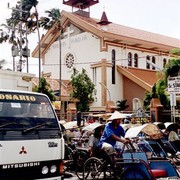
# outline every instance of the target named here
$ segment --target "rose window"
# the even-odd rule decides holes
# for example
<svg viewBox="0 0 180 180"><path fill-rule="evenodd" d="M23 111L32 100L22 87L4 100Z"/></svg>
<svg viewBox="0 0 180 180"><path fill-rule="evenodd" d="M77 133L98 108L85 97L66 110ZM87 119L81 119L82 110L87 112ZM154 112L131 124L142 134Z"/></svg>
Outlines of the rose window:
<svg viewBox="0 0 180 180"><path fill-rule="evenodd" d="M75 59L73 54L69 53L66 55L65 61L66 67L70 69L74 66L74 63Z"/></svg>

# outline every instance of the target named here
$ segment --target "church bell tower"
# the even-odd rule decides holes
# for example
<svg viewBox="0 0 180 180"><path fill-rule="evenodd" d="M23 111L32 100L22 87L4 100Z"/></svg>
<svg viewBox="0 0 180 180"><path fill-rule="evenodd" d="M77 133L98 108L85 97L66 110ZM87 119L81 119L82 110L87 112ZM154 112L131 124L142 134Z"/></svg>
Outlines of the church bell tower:
<svg viewBox="0 0 180 180"><path fill-rule="evenodd" d="M90 7L100 2L98 1L100 0L63 0L63 4L67 5L72 7L72 12L74 12L82 16L90 17ZM76 11L73 10L76 9Z"/></svg>

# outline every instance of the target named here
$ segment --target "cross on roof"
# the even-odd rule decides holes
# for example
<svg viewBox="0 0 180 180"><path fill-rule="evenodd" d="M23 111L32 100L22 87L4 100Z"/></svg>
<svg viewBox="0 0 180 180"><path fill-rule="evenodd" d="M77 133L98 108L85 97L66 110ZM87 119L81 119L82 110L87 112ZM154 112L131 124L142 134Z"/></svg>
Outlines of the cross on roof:
<svg viewBox="0 0 180 180"><path fill-rule="evenodd" d="M68 40L68 47L70 48L71 43L70 42L70 36L74 31L75 30L70 30L70 27L68 27L66 32L64 32L64 36L68 35L67 36Z"/></svg>

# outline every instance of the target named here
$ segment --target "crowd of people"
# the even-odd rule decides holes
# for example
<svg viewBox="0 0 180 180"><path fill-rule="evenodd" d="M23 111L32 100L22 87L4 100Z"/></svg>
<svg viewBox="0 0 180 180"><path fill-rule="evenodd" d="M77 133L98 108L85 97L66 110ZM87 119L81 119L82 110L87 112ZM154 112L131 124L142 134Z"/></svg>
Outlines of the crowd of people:
<svg viewBox="0 0 180 180"><path fill-rule="evenodd" d="M117 143L115 142L119 142L125 144L130 142L130 140L125 138L124 139L125 133L125 132L121 125L122 121L126 116L121 113L120 113L117 111L115 111L111 116L109 119L109 122L104 125L105 124L102 124L96 128L95 128L93 132L84 131L79 127L73 128L66 131L65 135L65 139L68 144L70 144L72 143L72 139L77 139L81 140L86 139L86 141L84 141L89 150L91 156L96 150L102 149L109 154L115 153L117 148ZM95 121L93 121L89 123L93 123ZM87 136L88 138L88 143L87 140Z"/></svg>
<svg viewBox="0 0 180 180"><path fill-rule="evenodd" d="M66 134L66 138L68 143L71 143L71 139L77 138L81 139L86 138L85 145L89 149L90 155L93 155L93 152L97 152L95 151L100 149L104 150L107 154L112 154L117 152L118 147L120 151L121 149L123 144L127 144L131 142L131 140L127 138L125 138L125 131L121 125L123 121L126 117L125 115L117 111L115 111L110 117L108 123L104 124L101 125L96 128L92 132L84 131L80 128L75 128L67 131ZM163 129L162 133L164 137L160 139L156 139L156 140L159 144L163 146L162 142L163 138L173 143L177 149L176 150L178 154L180 150L180 140L178 134L179 128L177 125L173 125L166 129ZM93 123L95 121L93 121L89 123Z"/></svg>

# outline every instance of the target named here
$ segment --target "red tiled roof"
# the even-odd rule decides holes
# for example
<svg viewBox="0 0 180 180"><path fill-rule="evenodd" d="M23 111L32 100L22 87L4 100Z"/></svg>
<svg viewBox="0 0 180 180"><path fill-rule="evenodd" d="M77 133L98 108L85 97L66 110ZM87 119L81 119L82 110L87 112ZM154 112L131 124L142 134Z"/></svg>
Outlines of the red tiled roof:
<svg viewBox="0 0 180 180"><path fill-rule="evenodd" d="M177 39L154 33L142 30L129 27L121 25L114 23L109 24L107 29L105 32L98 23L101 20L93 18L81 16L75 13L71 13L64 11L61 12L62 27L65 28L68 23L71 22L78 27L83 29L96 35L97 36L102 38L108 42L119 43L128 45L149 50L154 50L157 52L167 53L174 48L180 48L180 39ZM54 31L55 25L54 27L47 31L47 32L41 40L41 52L44 53L52 43L56 40L57 40L59 31L56 32L58 33L53 33ZM38 57L38 47L37 45L32 54L33 57Z"/></svg>
<svg viewBox="0 0 180 180"><path fill-rule="evenodd" d="M154 33L138 29L125 26L114 23L112 23L108 25L108 27L107 32L113 34L114 34L131 38L136 39L147 41L155 43L160 44L177 47L180 47L180 40L170 37ZM77 18L82 20L86 22L84 23L88 23L90 24L96 28L100 29L99 25L96 23L100 21L99 20L94 18L80 16L75 13L72 14L70 13L72 16L76 16Z"/></svg>
<svg viewBox="0 0 180 180"><path fill-rule="evenodd" d="M70 96L70 92L71 88L69 84L71 82L68 80L62 80L61 89L61 95L64 96ZM47 83L49 83L50 87L53 91L59 91L59 81L58 79L46 78ZM39 82L39 78L35 77L31 79L33 80L32 81L35 86L37 86Z"/></svg>

